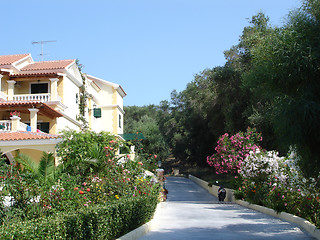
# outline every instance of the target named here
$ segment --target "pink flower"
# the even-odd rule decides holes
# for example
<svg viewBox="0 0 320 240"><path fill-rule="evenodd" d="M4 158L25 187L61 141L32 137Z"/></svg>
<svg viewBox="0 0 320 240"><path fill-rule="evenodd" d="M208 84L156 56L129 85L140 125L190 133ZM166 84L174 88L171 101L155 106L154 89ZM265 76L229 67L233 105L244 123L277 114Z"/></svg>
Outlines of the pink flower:
<svg viewBox="0 0 320 240"><path fill-rule="evenodd" d="M138 164L142 166L144 164L142 162L138 162Z"/></svg>
<svg viewBox="0 0 320 240"><path fill-rule="evenodd" d="M81 185L86 186L88 184L85 182Z"/></svg>

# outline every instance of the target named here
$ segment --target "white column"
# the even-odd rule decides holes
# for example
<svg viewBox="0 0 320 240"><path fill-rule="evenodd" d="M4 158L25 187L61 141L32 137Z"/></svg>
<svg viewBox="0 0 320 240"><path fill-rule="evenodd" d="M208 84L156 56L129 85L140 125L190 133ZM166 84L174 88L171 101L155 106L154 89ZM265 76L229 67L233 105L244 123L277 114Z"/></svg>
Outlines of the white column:
<svg viewBox="0 0 320 240"><path fill-rule="evenodd" d="M13 80L7 80L8 86L8 100L13 100L14 92L14 84L17 82Z"/></svg>
<svg viewBox="0 0 320 240"><path fill-rule="evenodd" d="M11 131L15 132L19 130L20 124L20 120L21 118L17 116L14 116L10 117L10 118L12 122L11 127Z"/></svg>
<svg viewBox="0 0 320 240"><path fill-rule="evenodd" d="M49 79L51 82L51 86L50 90L51 89L50 91L51 99L49 100L53 101L57 101L58 94L57 89L58 91L57 87L57 83L59 79L57 78L51 78Z"/></svg>
<svg viewBox="0 0 320 240"><path fill-rule="evenodd" d="M39 110L40 109L33 108L32 109L28 109L30 113L30 122L31 130L32 132L36 132L37 128L37 113Z"/></svg>

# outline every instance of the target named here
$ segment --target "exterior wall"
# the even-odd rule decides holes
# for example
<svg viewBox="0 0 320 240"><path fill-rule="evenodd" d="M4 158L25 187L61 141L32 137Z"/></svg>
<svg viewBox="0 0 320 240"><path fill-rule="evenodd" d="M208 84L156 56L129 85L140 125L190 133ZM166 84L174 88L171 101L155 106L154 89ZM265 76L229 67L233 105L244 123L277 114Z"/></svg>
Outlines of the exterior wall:
<svg viewBox="0 0 320 240"><path fill-rule="evenodd" d="M14 79L14 81L19 82L20 87L15 86L14 90L14 94L30 94L30 83L48 83L48 91L50 94L50 81L48 78L42 77L33 77L31 78L18 78ZM7 85L6 88L7 90Z"/></svg>
<svg viewBox="0 0 320 240"><path fill-rule="evenodd" d="M67 108L64 112L66 115L76 121L76 117L79 112L78 103L77 105L76 98L77 93L79 97L79 89L68 77L64 77L63 82L58 85L58 95L63 98L62 99L62 103L67 106ZM57 119L57 131L64 129L68 127L69 128L78 130L79 128L78 126L63 117Z"/></svg>
<svg viewBox="0 0 320 240"><path fill-rule="evenodd" d="M119 111L118 106L123 110L123 98L114 87L107 84L103 84L97 81L97 84L101 90L96 95L99 101L99 106L102 111L102 115L101 120L97 119L94 119L93 122L97 126L92 130L97 131L108 131L114 134L123 134L123 112ZM119 127L119 114L121 117L121 127Z"/></svg>
<svg viewBox="0 0 320 240"><path fill-rule="evenodd" d="M7 95L8 92L7 91L8 87L7 80L9 80L9 76L5 75L2 77L1 84L1 91L2 93Z"/></svg>
<svg viewBox="0 0 320 240"><path fill-rule="evenodd" d="M61 131L62 130L66 129L70 128L68 129L78 130L81 128L74 123L70 121L64 117L59 117L61 118L57 118L56 128L56 132L58 135Z"/></svg>
<svg viewBox="0 0 320 240"><path fill-rule="evenodd" d="M58 80L57 87L58 97L59 97L63 98L64 94L64 77L59 77L59 82Z"/></svg>
<svg viewBox="0 0 320 240"><path fill-rule="evenodd" d="M14 94L29 94L29 88L30 82L28 81L21 81L20 84L21 87L17 88L19 87L15 87L14 90ZM19 81L18 79L14 81ZM33 81L35 81L34 79Z"/></svg>
<svg viewBox="0 0 320 240"><path fill-rule="evenodd" d="M118 129L117 127L118 134L123 134L124 132L123 133L124 125L124 117L123 113L118 110L116 111L118 112L117 116L118 120L117 118L118 122L117 120L118 124ZM119 119L119 115L121 118L122 119ZM119 126L119 122L120 120L120 124Z"/></svg>
<svg viewBox="0 0 320 240"><path fill-rule="evenodd" d="M111 109L108 107L102 107L101 110L101 118L94 118L93 116L93 124L94 128L91 130L98 132L103 131L107 131L111 133L114 133L113 128L113 122L112 109Z"/></svg>
<svg viewBox="0 0 320 240"><path fill-rule="evenodd" d="M20 149L20 153L24 154L28 156L37 163L40 163L41 158L43 153L43 151L36 150L32 149Z"/></svg>
<svg viewBox="0 0 320 240"><path fill-rule="evenodd" d="M37 145L19 146L1 146L1 153L2 151L5 155L6 154L10 152L15 156L15 150L17 150L19 149L21 153L25 153L29 156L28 152L37 151L38 153L33 155L39 155L38 159L40 160L43 151L44 152L55 152L55 144L45 144L39 145L39 144Z"/></svg>
<svg viewBox="0 0 320 240"><path fill-rule="evenodd" d="M119 92L117 92L117 103L123 110L123 99L121 95L120 96Z"/></svg>

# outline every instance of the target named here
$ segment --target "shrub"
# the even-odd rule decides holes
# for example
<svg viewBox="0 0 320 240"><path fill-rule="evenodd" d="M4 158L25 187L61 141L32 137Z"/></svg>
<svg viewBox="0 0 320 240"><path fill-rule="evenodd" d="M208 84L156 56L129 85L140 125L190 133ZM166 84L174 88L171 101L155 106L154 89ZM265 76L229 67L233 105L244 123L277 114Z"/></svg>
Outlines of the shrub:
<svg viewBox="0 0 320 240"><path fill-rule="evenodd" d="M0 228L0 239L89 239L115 239L138 227L151 219L156 207L158 199L158 194L151 194L153 195L134 197L127 199L122 199L115 203L107 205L97 205L90 207L81 209L77 211L66 213L61 212L53 216L25 221L12 222L1 227Z"/></svg>
<svg viewBox="0 0 320 240"><path fill-rule="evenodd" d="M243 160L248 156L250 151L254 151L261 148L256 144L262 140L261 134L257 133L255 129L248 128L246 133L240 132L234 135L229 138L229 134L227 133L221 136L218 141L215 149L216 153L212 155L207 157L207 163L211 166L215 168L216 174L231 173L238 173L242 164Z"/></svg>
<svg viewBox="0 0 320 240"><path fill-rule="evenodd" d="M242 186L234 192L237 198L243 198L249 202L259 204L273 209L279 212L288 212L306 219L314 223L319 229L320 225L319 214L320 216L320 175L318 179L312 178L305 178L297 165L298 157L293 150L285 157L279 157L275 151L263 152L256 151L258 152L251 152L248 157L244 160L240 173L240 177L242 178Z"/></svg>

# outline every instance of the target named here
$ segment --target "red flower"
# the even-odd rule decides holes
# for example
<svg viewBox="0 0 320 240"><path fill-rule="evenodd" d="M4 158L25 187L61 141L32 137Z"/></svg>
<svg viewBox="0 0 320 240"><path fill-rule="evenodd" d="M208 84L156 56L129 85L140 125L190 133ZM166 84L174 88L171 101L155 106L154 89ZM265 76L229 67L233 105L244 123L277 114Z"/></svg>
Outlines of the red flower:
<svg viewBox="0 0 320 240"><path fill-rule="evenodd" d="M83 194L85 193L81 190L80 189L79 194Z"/></svg>
<svg viewBox="0 0 320 240"><path fill-rule="evenodd" d="M142 162L138 162L138 164L142 166L144 164Z"/></svg>
<svg viewBox="0 0 320 240"><path fill-rule="evenodd" d="M74 190L77 191L78 191L78 187L75 187Z"/></svg>
<svg viewBox="0 0 320 240"><path fill-rule="evenodd" d="M86 188L88 189L85 191L90 192L90 188Z"/></svg>

